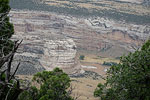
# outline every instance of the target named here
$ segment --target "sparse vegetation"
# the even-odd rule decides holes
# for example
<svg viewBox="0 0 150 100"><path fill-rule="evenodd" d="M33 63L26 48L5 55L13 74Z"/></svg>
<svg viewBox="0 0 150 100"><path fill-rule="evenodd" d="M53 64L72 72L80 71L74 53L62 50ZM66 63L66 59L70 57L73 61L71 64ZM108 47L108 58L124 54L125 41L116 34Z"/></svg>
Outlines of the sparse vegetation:
<svg viewBox="0 0 150 100"><path fill-rule="evenodd" d="M85 56L84 55L80 55L79 59L82 60L84 60Z"/></svg>
<svg viewBox="0 0 150 100"><path fill-rule="evenodd" d="M82 74L75 75L71 75L71 77L76 78L92 78L93 80L97 80L102 79L102 76L95 72L91 71L86 71Z"/></svg>

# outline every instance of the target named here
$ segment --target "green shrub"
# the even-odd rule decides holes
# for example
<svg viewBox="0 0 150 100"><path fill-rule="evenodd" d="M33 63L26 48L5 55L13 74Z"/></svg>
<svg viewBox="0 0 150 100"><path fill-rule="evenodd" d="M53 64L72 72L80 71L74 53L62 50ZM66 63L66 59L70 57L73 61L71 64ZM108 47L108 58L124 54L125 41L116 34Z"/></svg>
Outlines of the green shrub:
<svg viewBox="0 0 150 100"><path fill-rule="evenodd" d="M84 55L80 55L79 59L82 60L84 60L85 56Z"/></svg>

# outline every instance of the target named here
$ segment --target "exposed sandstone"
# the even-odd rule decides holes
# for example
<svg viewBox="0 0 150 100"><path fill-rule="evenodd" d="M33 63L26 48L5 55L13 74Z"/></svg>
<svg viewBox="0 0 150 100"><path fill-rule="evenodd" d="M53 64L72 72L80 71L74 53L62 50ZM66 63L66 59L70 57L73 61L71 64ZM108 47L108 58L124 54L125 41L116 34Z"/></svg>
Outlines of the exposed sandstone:
<svg viewBox="0 0 150 100"><path fill-rule="evenodd" d="M47 30L46 31L47 27L62 27L61 24L59 24L47 22L45 16L39 15L41 16L45 18L45 19L40 19L36 16L33 16L37 18L35 21L31 16L31 19L30 20L22 17L23 16L19 16L19 14L15 14L13 13L15 17L11 19L13 22L15 26L15 36L14 34L12 38L15 39L23 39L23 43L21 45L19 49L19 51L22 51L22 53L17 54L15 59L17 60L21 60L22 63L18 72L18 74L33 74L40 71L45 70L51 70L57 67L61 68L62 69L69 74L77 74L81 72L82 70L77 58L76 55L77 50L76 49L76 45L73 39L58 35L53 32L54 31ZM49 25L44 25L45 23Z"/></svg>
<svg viewBox="0 0 150 100"><path fill-rule="evenodd" d="M19 11L15 10L10 12L11 20L14 24L15 28L15 38L19 39L23 38L24 40L22 48L25 52L21 54L25 57L29 57L36 58L36 63L38 60L39 65L43 67L37 69L43 69L50 70L56 67L64 68L69 73L76 73L80 72L80 65L77 60L76 56L76 52L81 50L90 52L90 51L98 53L103 55L116 57L120 56L125 53L131 52L140 47L144 40L148 38L150 34L150 26L146 25L134 25L136 24L122 22L108 19L99 17L85 19L83 18L78 18L70 16L61 15L57 15L53 13L48 12L30 11Z"/></svg>

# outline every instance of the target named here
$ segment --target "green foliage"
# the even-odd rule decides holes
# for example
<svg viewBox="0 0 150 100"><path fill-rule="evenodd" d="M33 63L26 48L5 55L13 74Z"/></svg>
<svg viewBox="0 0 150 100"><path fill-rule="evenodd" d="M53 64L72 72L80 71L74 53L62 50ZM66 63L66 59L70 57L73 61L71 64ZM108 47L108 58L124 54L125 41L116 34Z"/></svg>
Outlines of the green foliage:
<svg viewBox="0 0 150 100"><path fill-rule="evenodd" d="M34 87L35 88L29 91L25 91L24 93L22 93L19 99L20 100L73 100L71 96L69 95L71 94L68 94L67 90L70 86L70 83L71 81L68 75L58 68L57 68L52 71L46 71L40 72L34 75L33 80L34 81L40 84L40 89L37 89Z"/></svg>
<svg viewBox="0 0 150 100"><path fill-rule="evenodd" d="M19 95L18 100L38 100L38 96L39 92L37 88L35 87L30 87L30 89L23 92Z"/></svg>
<svg viewBox="0 0 150 100"><path fill-rule="evenodd" d="M104 85L100 84L98 86L94 93L95 96L101 98L101 100L150 100L150 61L150 42L149 40L141 47L143 48L139 51L135 51L134 53L131 53L127 56L125 56L121 57L120 62L120 63L116 65L111 67L107 74L108 74L108 77L106 78L106 82Z"/></svg>
<svg viewBox="0 0 150 100"><path fill-rule="evenodd" d="M149 46L150 48L150 40L148 40L142 47L141 49L144 50L148 49Z"/></svg>
<svg viewBox="0 0 150 100"><path fill-rule="evenodd" d="M33 80L34 80L41 84L40 91L39 96L40 94L40 100L43 100L43 98L49 98L51 100L72 100L70 96L67 93L66 88L67 90L70 86L70 79L68 75L58 68L54 69L54 71L43 71L42 73L38 73L35 75L34 76Z"/></svg>
<svg viewBox="0 0 150 100"><path fill-rule="evenodd" d="M84 60L85 56L83 55L82 54L79 58L80 60Z"/></svg>
<svg viewBox="0 0 150 100"><path fill-rule="evenodd" d="M100 83L99 83L96 90L95 89L94 96L96 97L100 97L98 96L102 97L104 86L105 85L103 85Z"/></svg>
<svg viewBox="0 0 150 100"><path fill-rule="evenodd" d="M15 48L13 51L12 49L14 45L12 44L14 44L10 39L12 35L14 32L13 23L12 25L9 21L8 13L9 15L10 8L9 4L9 0L0 0L0 59L1 57L0 62L0 100L16 100L18 96L21 92L22 90L20 88L19 82L16 78L15 80L14 74L16 73L10 73L11 69L11 65L13 58L13 57L15 53L17 48L15 46ZM8 55L8 52L9 54L11 50L12 51L11 55Z"/></svg>
<svg viewBox="0 0 150 100"><path fill-rule="evenodd" d="M10 0L0 0L0 51L4 50L3 51L5 55L9 53L9 51L11 51L12 46L13 48L13 42L10 40L9 40L12 35L13 33L14 35L14 31L13 24L10 23L9 20L8 14L10 10L9 1ZM1 57L1 53L0 55Z"/></svg>

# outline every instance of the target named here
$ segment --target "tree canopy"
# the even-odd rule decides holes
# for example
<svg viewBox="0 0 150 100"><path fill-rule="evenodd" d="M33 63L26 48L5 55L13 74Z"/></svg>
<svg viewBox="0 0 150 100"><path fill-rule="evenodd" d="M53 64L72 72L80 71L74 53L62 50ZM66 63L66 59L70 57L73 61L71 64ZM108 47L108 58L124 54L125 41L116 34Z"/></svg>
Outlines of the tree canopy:
<svg viewBox="0 0 150 100"><path fill-rule="evenodd" d="M40 84L40 88L38 90L36 87L32 87L32 90L28 91L26 91L21 95L19 100L73 100L73 99L70 95L67 90L70 86L70 84L71 80L70 80L69 76L60 69L58 68L56 68L52 71L48 71L38 72L38 73L34 75L33 80L34 81ZM32 94L34 95L31 95Z"/></svg>
<svg viewBox="0 0 150 100"><path fill-rule="evenodd" d="M97 88L94 93L95 96L101 98L101 100L150 100L150 40L149 40L142 46L141 50L138 50L133 53L131 53L127 56L125 56L121 57L120 62L119 64L112 66L108 72L107 73L106 83L104 84L98 84Z"/></svg>
<svg viewBox="0 0 150 100"><path fill-rule="evenodd" d="M15 100L19 97L18 96L22 91L22 89L20 89L20 83L14 76L20 64L20 62L17 66L14 72L12 72L12 63L14 55L16 52L21 42L20 43L11 41L10 39L14 32L13 23L12 25L9 21L9 17L8 15L10 10L9 1L10 0L0 0L0 99L3 100Z"/></svg>
<svg viewBox="0 0 150 100"><path fill-rule="evenodd" d="M0 54L2 54L3 51L5 55L8 54L9 50L10 52L13 46L13 44L11 40L10 39L13 34L14 34L14 30L13 23L12 25L9 21L9 17L8 15L10 10L9 1L10 0L0 0ZM1 56L3 55L0 55Z"/></svg>

